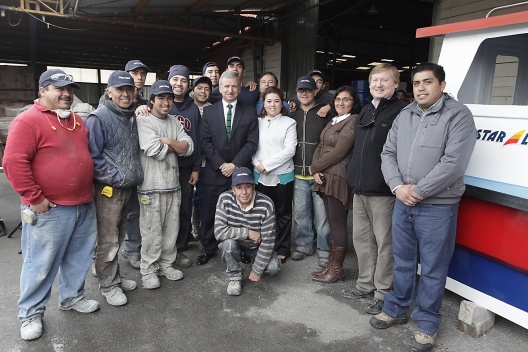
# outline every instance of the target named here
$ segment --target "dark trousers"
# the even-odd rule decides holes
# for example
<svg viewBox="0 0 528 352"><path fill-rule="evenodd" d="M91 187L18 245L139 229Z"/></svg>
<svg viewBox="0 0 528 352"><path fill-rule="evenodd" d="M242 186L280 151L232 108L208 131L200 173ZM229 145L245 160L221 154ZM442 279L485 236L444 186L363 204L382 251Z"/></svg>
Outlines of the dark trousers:
<svg viewBox="0 0 528 352"><path fill-rule="evenodd" d="M335 247L347 247L348 242L347 223L348 211L343 204L343 203L336 198L322 194L321 194L325 208L326 213L330 228L330 234L329 239L333 242Z"/></svg>
<svg viewBox="0 0 528 352"><path fill-rule="evenodd" d="M192 196L193 186L189 184L189 180L192 172L192 168L179 168L179 180L181 191L181 202L179 218L180 218L180 226L176 244L177 250L183 250L187 246L190 241L192 235L191 231L192 227L191 219L192 211Z"/></svg>
<svg viewBox="0 0 528 352"><path fill-rule="evenodd" d="M271 198L274 204L276 220L276 232L275 245L274 249L278 255L290 256L291 252L290 251L291 229L292 225L292 203L294 188L294 182L291 182L285 185L281 184L274 186L265 186L259 183L256 187L257 191L262 193Z"/></svg>
<svg viewBox="0 0 528 352"><path fill-rule="evenodd" d="M200 243L203 251L209 254L215 254L218 244L218 243L214 235L214 224L217 202L220 194L230 189L230 184L222 185L212 185L204 184L203 205L202 219L200 233L201 231Z"/></svg>

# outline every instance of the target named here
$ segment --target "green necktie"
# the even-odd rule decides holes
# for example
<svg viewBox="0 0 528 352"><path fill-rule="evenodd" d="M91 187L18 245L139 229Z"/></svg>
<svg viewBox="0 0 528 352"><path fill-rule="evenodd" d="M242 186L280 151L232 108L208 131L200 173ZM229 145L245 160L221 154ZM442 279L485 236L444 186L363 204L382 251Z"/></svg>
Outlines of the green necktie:
<svg viewBox="0 0 528 352"><path fill-rule="evenodd" d="M226 130L228 139L230 139L231 131L231 125L232 111L232 107L234 107L230 104L227 105L228 109L226 120Z"/></svg>

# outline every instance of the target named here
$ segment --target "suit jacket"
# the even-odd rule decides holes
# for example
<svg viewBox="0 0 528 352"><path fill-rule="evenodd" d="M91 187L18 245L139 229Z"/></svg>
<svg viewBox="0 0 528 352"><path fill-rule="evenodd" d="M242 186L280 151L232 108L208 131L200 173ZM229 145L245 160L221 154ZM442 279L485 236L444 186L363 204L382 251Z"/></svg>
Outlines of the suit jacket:
<svg viewBox="0 0 528 352"><path fill-rule="evenodd" d="M232 163L239 167L247 167L252 170L251 158L255 153L258 147L259 138L258 119L256 115L254 106L246 107L237 102L234 118L231 131L231 139L227 138L225 119L222 100L212 105L205 107L202 118L200 132L200 144L206 160L204 183L211 185L231 185L231 178L225 177L219 169L222 164L227 163Z"/></svg>

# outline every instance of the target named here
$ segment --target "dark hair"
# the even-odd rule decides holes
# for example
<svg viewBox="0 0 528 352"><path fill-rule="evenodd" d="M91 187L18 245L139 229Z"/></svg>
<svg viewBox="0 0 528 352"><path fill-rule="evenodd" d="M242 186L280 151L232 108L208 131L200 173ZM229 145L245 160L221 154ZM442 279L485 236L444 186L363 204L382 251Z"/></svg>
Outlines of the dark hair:
<svg viewBox="0 0 528 352"><path fill-rule="evenodd" d="M276 75L272 72L265 72L261 74L259 78L259 83L260 81L264 76L269 75L273 76L274 80L275 78L276 85L278 85L278 79Z"/></svg>
<svg viewBox="0 0 528 352"><path fill-rule="evenodd" d="M265 97L269 94L276 94L280 97L281 101L281 109L280 113L287 116L288 114L287 110L286 109L283 104L284 98L284 92L280 89L277 87L267 87L261 96L263 101L263 105L259 115L261 118L266 116L266 111L264 107Z"/></svg>
<svg viewBox="0 0 528 352"><path fill-rule="evenodd" d="M438 79L439 83L445 81L445 72L443 67L437 64L433 63L422 63L415 67L411 72L411 84L414 79L414 75L417 73L425 71L432 71L434 76L434 77Z"/></svg>
<svg viewBox="0 0 528 352"><path fill-rule="evenodd" d="M358 114L361 110L361 102L359 97L355 89L348 85L344 85L346 86L342 86L337 89L334 95L334 100L335 100L339 93L343 92L344 91L348 92L352 97L353 99L353 104L352 108L350 112L352 114ZM335 112L335 106L334 101L332 101L331 105Z"/></svg>

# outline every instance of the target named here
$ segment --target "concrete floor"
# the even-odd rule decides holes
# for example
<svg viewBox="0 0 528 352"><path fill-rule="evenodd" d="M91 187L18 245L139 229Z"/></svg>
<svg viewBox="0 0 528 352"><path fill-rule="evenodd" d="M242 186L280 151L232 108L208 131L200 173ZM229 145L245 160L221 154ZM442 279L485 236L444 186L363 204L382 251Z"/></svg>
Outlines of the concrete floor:
<svg viewBox="0 0 528 352"><path fill-rule="evenodd" d="M82 351L197 351L201 352L218 351L240 352L255 351L348 351L410 351L416 326L414 322L384 330L375 330L368 323L370 316L362 311L367 300L345 300L339 293L353 283L357 274L357 261L351 245L346 261L347 281L330 285L311 282L310 272L317 269L317 259L315 255L300 262L288 261L277 276L264 278L260 283L249 283L247 266L242 296L232 298L226 294L225 268L217 255L208 265L201 267L195 265L183 270L186 278L178 282L170 282L162 278L162 288L150 291L139 287L128 295L129 303L122 307L109 306L99 292L96 279L89 274L86 283L86 297L100 301L102 309L92 314L85 315L71 311L58 311L56 286L54 287L44 320L44 334L39 340L27 342L20 339L17 318L18 283L22 258L17 252L21 234L19 230L12 238L0 237L0 351L12 352L19 351L59 352ZM477 339L456 330L456 320L461 297L448 292L445 297L442 311L444 316L435 351L452 352L480 351L485 352L527 351L528 347L528 331L500 317L496 317L496 324L487 334ZM4 174L0 174L0 215L10 231L19 223L19 198L9 185ZM140 274L120 258L122 275L140 282ZM198 252L198 245L194 242L186 254L194 260Z"/></svg>

